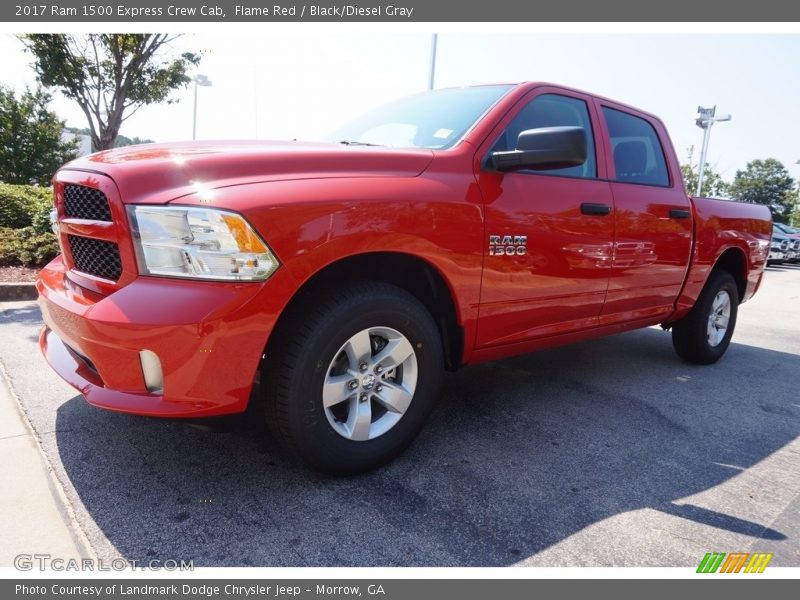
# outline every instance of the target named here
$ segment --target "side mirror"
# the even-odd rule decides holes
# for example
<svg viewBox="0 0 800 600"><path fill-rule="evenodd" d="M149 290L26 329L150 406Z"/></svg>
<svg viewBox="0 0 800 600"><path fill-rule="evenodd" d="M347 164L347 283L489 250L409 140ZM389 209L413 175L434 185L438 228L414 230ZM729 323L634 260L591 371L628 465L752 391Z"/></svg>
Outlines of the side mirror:
<svg viewBox="0 0 800 600"><path fill-rule="evenodd" d="M497 170L502 172L526 169L539 170L545 170L563 168L581 165L587 160L587 145L585 128L573 126L562 126L532 129L524 131L519 134L515 150L509 151L493 152L490 156L492 166Z"/></svg>

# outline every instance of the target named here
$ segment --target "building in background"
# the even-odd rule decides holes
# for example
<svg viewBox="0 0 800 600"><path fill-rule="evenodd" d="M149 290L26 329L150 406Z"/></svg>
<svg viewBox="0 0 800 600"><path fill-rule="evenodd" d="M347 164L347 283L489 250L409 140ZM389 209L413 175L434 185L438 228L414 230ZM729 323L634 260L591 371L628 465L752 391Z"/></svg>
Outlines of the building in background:
<svg viewBox="0 0 800 600"><path fill-rule="evenodd" d="M78 156L83 156L92 153L92 146L91 137L86 134L79 133L73 130L67 129L62 130L61 139L66 142L74 140L77 141Z"/></svg>

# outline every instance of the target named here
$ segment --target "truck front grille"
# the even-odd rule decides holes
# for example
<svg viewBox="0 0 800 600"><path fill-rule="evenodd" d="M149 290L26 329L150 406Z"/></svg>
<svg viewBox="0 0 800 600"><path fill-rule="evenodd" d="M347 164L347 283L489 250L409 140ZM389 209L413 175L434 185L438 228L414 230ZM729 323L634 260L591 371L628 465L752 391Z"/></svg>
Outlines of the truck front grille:
<svg viewBox="0 0 800 600"><path fill-rule="evenodd" d="M113 281L117 281L121 275L122 269L118 245L112 242L95 239L69 235L68 241L75 269L81 272Z"/></svg>
<svg viewBox="0 0 800 600"><path fill-rule="evenodd" d="M69 184L64 185L64 211L66 217L111 222L112 218L107 197L99 190L79 185Z"/></svg>

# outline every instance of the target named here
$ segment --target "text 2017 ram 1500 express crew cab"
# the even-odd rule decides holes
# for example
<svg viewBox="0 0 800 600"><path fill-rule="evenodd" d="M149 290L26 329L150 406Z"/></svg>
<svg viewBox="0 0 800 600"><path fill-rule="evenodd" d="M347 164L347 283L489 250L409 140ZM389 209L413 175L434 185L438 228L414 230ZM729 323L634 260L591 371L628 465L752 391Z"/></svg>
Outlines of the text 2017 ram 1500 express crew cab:
<svg viewBox="0 0 800 600"><path fill-rule="evenodd" d="M101 152L72 161L56 173L54 223L63 253L43 269L37 284L45 325L39 343L50 365L93 405L122 412L169 417L201 417L243 412L253 397L263 401L266 420L286 446L319 470L342 473L372 469L399 454L416 436L437 399L443 370L656 324L669 328L679 357L697 363L713 363L728 349L739 305L756 293L770 249L771 217L765 206L688 197L665 126L653 115L595 95L550 84L526 83L445 89L406 98L363 116L323 143L207 142L144 145Z"/></svg>

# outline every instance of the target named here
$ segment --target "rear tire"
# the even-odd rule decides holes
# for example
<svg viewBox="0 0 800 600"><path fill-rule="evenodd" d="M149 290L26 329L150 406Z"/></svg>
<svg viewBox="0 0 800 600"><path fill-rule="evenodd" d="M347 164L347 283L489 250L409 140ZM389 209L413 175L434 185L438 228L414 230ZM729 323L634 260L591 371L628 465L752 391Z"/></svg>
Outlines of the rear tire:
<svg viewBox="0 0 800 600"><path fill-rule="evenodd" d="M738 310L739 298L737 285L732 275L728 271L714 270L711 274L695 305L688 315L672 326L672 338L674 349L681 359L688 362L705 365L714 363L720 359L727 350L735 328Z"/></svg>
<svg viewBox="0 0 800 600"><path fill-rule="evenodd" d="M365 281L345 283L342 287L320 290L287 317L267 351L263 381L268 425L286 447L315 469L330 474L352 474L374 469L392 460L410 444L421 430L439 394L443 370L443 351L437 326L427 309L410 293L389 284Z"/></svg>

